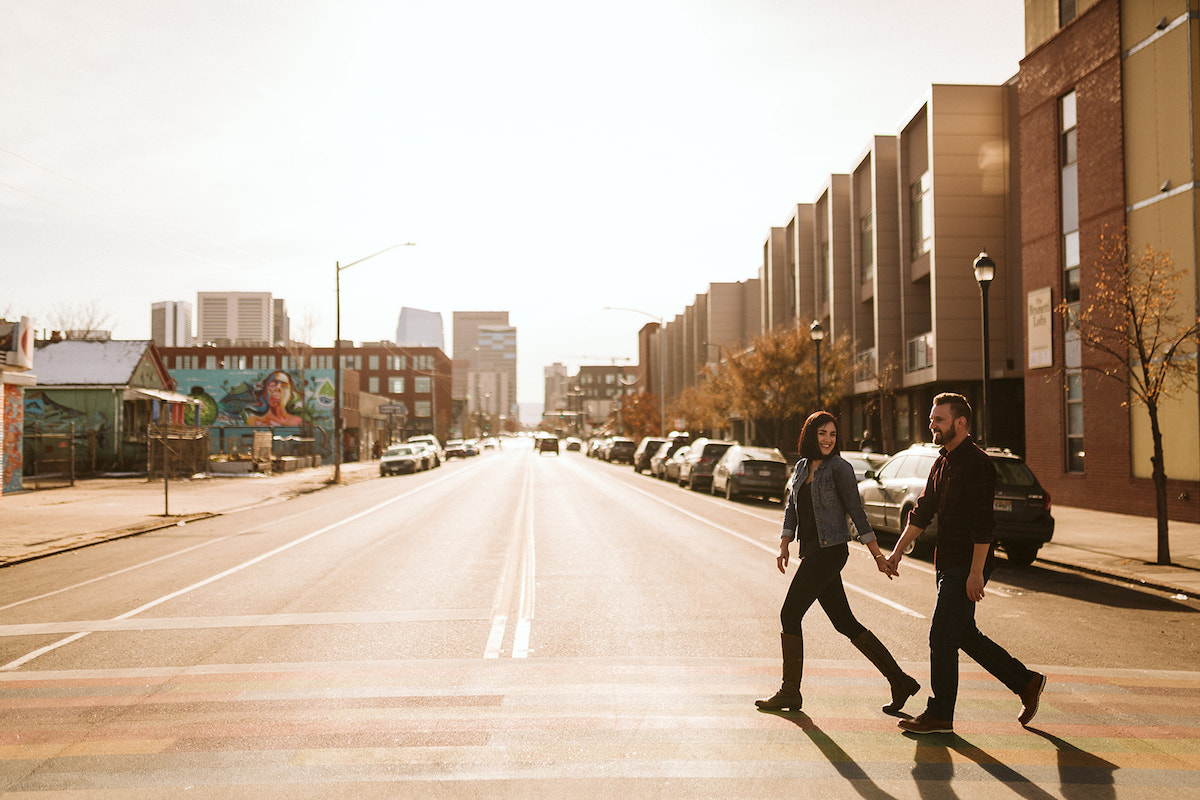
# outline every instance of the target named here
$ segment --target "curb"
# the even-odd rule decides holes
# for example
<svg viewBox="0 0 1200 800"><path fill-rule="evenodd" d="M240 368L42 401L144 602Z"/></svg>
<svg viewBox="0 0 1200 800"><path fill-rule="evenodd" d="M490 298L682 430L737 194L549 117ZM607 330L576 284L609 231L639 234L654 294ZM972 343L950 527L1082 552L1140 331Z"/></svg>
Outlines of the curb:
<svg viewBox="0 0 1200 800"><path fill-rule="evenodd" d="M1133 585L1139 588L1151 589L1173 594L1181 594L1189 597L1193 596L1192 590L1159 582L1146 580L1138 576L1130 574L1104 570L1075 563L1053 559L1045 558L1039 555L1036 561L1068 570Z"/></svg>

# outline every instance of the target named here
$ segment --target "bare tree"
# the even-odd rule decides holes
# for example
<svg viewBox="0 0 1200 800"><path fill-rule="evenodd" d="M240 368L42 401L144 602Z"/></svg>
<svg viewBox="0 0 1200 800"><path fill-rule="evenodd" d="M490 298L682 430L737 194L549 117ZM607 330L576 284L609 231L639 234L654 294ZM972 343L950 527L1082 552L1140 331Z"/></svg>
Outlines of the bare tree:
<svg viewBox="0 0 1200 800"><path fill-rule="evenodd" d="M94 338L110 324L111 314L101 310L98 301L93 300L86 304L60 304L55 307L50 317L51 329L61 331L67 339L85 339Z"/></svg>
<svg viewBox="0 0 1200 800"><path fill-rule="evenodd" d="M1196 371L1195 356L1200 323L1190 302L1180 300L1179 284L1185 273L1175 267L1170 252L1159 252L1149 245L1130 253L1125 235L1106 234L1102 235L1092 283L1078 307L1064 301L1057 306L1068 330L1076 331L1082 348L1098 358L1084 359L1081 368L1126 386L1132 401L1145 405L1149 418L1153 443L1152 474L1156 500L1157 530L1157 564L1171 564L1168 533L1167 483L1160 415L1161 403L1194 385Z"/></svg>

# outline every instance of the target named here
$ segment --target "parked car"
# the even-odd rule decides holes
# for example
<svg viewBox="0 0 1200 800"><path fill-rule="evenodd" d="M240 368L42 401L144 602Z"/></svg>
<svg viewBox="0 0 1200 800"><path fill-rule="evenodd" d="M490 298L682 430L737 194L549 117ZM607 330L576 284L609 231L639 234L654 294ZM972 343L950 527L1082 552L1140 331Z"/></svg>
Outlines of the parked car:
<svg viewBox="0 0 1200 800"><path fill-rule="evenodd" d="M416 473L425 469L426 458L423 446L401 444L388 447L381 456L379 469L381 476Z"/></svg>
<svg viewBox="0 0 1200 800"><path fill-rule="evenodd" d="M839 454L852 465L857 479L861 482L866 476L866 472L870 470L877 471L888 459L888 455L865 451L850 451L842 450Z"/></svg>
<svg viewBox="0 0 1200 800"><path fill-rule="evenodd" d="M1041 546L1052 539L1054 527L1050 496L1021 458L1008 450L986 448L997 471L993 502L996 540L1012 562L1022 565L1032 564ZM875 530L899 535L907 524L908 518L925 486L930 470L941 448L931 444L916 444L892 456L878 471L869 471L859 485L859 490L869 522ZM912 552L928 552L936 543L937 517L913 544Z"/></svg>
<svg viewBox="0 0 1200 800"><path fill-rule="evenodd" d="M713 469L711 491L715 495L723 493L727 499L732 500L744 495L782 501L789 476L789 469L785 458L778 449L745 446L738 444L727 449Z"/></svg>
<svg viewBox="0 0 1200 800"><path fill-rule="evenodd" d="M734 446L738 442L701 438L689 445L687 456L680 465L678 481L681 486L685 486L695 491L710 488L712 479L713 470L717 462L730 447Z"/></svg>
<svg viewBox="0 0 1200 800"><path fill-rule="evenodd" d="M684 445L676 450L676 452L666 459L663 463L663 479L673 482L679 482L679 477L681 465L687 458L691 445Z"/></svg>
<svg viewBox="0 0 1200 800"><path fill-rule="evenodd" d="M446 459L457 458L466 458L476 454L472 445L466 441L461 439L451 439L446 442L444 451Z"/></svg>
<svg viewBox="0 0 1200 800"><path fill-rule="evenodd" d="M613 437L609 442L605 452L605 459L611 463L632 463L637 449L637 444L631 439L624 437Z"/></svg>
<svg viewBox="0 0 1200 800"><path fill-rule="evenodd" d="M642 437L638 444L633 456L632 466L635 472L640 474L644 470L650 469L650 460L662 445L668 441L664 438L654 437Z"/></svg>
<svg viewBox="0 0 1200 800"><path fill-rule="evenodd" d="M688 440L684 438L672 439L661 445L657 452L650 458L650 471L653 476L660 479L667 479L666 470L667 461L677 452L688 445Z"/></svg>
<svg viewBox="0 0 1200 800"><path fill-rule="evenodd" d="M445 459L444 450L439 440L434 435L417 435L409 438L406 443L413 443L422 442L429 445L433 454L432 467L440 466Z"/></svg>
<svg viewBox="0 0 1200 800"><path fill-rule="evenodd" d="M602 449L607 440L603 438L593 438L588 442L587 457L600 458Z"/></svg>
<svg viewBox="0 0 1200 800"><path fill-rule="evenodd" d="M565 441L565 450L569 452L580 452L583 447L583 441L576 437L568 437Z"/></svg>
<svg viewBox="0 0 1200 800"><path fill-rule="evenodd" d="M556 455L560 454L559 439L553 436L543 436L538 438L536 445L536 449L539 455L550 451Z"/></svg>

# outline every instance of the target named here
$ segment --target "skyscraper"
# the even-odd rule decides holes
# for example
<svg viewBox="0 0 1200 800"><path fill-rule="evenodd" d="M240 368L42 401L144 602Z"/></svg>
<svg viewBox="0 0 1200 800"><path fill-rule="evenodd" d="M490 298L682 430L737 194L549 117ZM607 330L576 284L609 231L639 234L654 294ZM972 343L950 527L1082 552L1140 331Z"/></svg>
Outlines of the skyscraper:
<svg viewBox="0 0 1200 800"><path fill-rule="evenodd" d="M397 325L395 341L398 345L409 347L435 347L444 351L443 319L440 312L424 310L407 307L402 307Z"/></svg>
<svg viewBox="0 0 1200 800"><path fill-rule="evenodd" d="M455 363L465 363L467 367L465 375L455 374L456 396L468 398L467 410L471 413L482 412L491 416L502 416L512 419L519 419L519 408L517 404L517 347L516 328L508 324L508 311L478 312L457 312L453 312L453 350Z"/></svg>
<svg viewBox="0 0 1200 800"><path fill-rule="evenodd" d="M197 296L197 338L200 343L219 342L255 344L262 343L271 344L275 343L274 306L271 293L231 292L200 292Z"/></svg>
<svg viewBox="0 0 1200 800"><path fill-rule="evenodd" d="M152 304L151 317L151 337L156 346L163 347L192 346L193 342L192 327L192 305L185 301L163 301Z"/></svg>

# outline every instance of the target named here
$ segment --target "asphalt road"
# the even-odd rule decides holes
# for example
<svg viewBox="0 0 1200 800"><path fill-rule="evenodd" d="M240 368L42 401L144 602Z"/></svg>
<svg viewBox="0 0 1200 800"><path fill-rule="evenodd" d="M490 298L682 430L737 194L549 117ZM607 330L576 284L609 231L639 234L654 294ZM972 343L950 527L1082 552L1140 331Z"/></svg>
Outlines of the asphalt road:
<svg viewBox="0 0 1200 800"><path fill-rule="evenodd" d="M571 453L555 456L514 449L448 464L437 471L337 487L276 505L6 568L0 594L0 794L25 797L572 797L599 791L637 796L937 797L1154 797L1164 788L1200 795L1200 606L1041 567L999 569L979 610L980 627L1030 665L1052 676L1034 734L1015 724L1019 701L967 661L956 734L913 740L880 711L887 685L816 608L806 620L806 714L757 713L751 702L778 685L778 607L790 579L774 571L781 511L776 503L730 503ZM852 607L924 684L933 586L930 564L908 560L890 583L855 545L845 573ZM905 710L921 711L924 691Z"/></svg>

